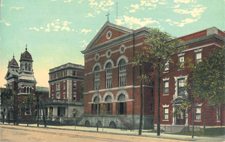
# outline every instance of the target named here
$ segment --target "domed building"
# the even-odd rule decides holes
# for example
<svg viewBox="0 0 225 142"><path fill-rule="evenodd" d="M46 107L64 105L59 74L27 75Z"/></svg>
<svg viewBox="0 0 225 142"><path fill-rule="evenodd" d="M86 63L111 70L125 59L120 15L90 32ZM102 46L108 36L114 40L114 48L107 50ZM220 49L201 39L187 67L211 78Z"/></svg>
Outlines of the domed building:
<svg viewBox="0 0 225 142"><path fill-rule="evenodd" d="M37 83L35 77L34 78L33 65L33 60L31 54L27 51L27 47L26 46L25 52L21 53L20 62L20 68L13 54L13 57L10 62L9 60L8 66L8 70L5 77L6 81L7 81L6 88L9 88L13 90L16 94L16 96L15 100L18 104L18 100L20 100L24 97L32 93L33 94L35 93L36 83ZM6 108L4 113L11 119L13 119L13 115L15 117L19 117L18 116L22 119L33 119L34 113L34 107L26 106L25 108L19 109L17 103L15 111L11 108L11 109Z"/></svg>

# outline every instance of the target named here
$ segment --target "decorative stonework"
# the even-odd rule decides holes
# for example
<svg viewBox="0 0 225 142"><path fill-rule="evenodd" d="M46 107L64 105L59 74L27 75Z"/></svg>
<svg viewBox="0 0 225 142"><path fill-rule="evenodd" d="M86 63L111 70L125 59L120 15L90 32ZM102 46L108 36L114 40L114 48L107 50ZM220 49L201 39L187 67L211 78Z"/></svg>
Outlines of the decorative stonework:
<svg viewBox="0 0 225 142"><path fill-rule="evenodd" d="M109 30L106 34L106 38L109 39L112 37L112 32L110 31Z"/></svg>

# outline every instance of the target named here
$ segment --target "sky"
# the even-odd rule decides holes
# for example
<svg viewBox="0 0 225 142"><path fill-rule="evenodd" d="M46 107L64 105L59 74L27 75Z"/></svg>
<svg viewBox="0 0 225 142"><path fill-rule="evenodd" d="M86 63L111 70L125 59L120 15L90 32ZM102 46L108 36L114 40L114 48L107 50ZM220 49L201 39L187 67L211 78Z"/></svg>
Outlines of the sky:
<svg viewBox="0 0 225 142"><path fill-rule="evenodd" d="M0 87L4 87L6 81L4 78L7 72L8 62L12 59L14 54L15 58L19 64L20 55L25 51L26 45L28 50L32 56L34 62L33 63L34 75L37 82L37 86L43 86L48 87L49 69L56 67L69 62L84 65L84 56L80 51L84 50L90 41L91 41L107 20L107 13L109 13L109 22L115 24L123 26L128 28L135 29L142 27L158 28L165 32L167 32L173 36L178 37L209 28L214 26L225 32L225 0L1 0L0 37Z"/></svg>

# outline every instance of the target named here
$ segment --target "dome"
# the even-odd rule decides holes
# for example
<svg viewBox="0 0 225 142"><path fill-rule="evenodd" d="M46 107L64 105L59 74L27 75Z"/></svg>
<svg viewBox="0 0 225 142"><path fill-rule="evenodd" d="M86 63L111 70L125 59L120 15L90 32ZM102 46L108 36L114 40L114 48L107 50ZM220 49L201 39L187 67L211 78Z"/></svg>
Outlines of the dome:
<svg viewBox="0 0 225 142"><path fill-rule="evenodd" d="M32 60L32 56L31 55L27 50L27 47L26 50L23 54L22 52L21 55L20 60L25 59Z"/></svg>
<svg viewBox="0 0 225 142"><path fill-rule="evenodd" d="M13 59L9 62L8 67L10 66L19 67L17 62L14 58L14 57L13 55Z"/></svg>

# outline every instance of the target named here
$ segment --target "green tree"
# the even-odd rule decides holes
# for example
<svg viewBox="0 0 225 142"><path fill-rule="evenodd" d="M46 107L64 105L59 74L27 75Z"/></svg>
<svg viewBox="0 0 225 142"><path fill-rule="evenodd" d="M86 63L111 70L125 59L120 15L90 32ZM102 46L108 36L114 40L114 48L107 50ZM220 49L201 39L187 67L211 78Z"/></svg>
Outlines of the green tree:
<svg viewBox="0 0 225 142"><path fill-rule="evenodd" d="M15 101L14 101L16 93L12 89L8 88L1 88L1 106L2 104L1 108L3 108L3 106L7 108L7 114L8 112L10 107L13 107L14 109L14 113L15 111ZM3 124L4 122L4 120L5 114L2 110L3 120ZM9 123L9 117L7 117L8 121ZM15 116L14 117L15 119Z"/></svg>
<svg viewBox="0 0 225 142"><path fill-rule="evenodd" d="M174 38L169 34L165 32L163 32L156 28L151 28L149 34L148 39L145 40L145 43L151 45L143 48L143 52L136 52L136 53L133 59L134 63L134 65L138 65L141 66L145 63L149 63L152 67L157 73L156 78L157 76L158 84L158 115L157 132L158 137L160 134L160 96L161 92L160 91L161 85L161 81L163 77L164 73L163 75L162 73L167 62L168 63L174 63L170 56L173 54L179 52L187 48L186 47L186 46L181 45L182 41L176 38ZM150 74L142 74L140 78L141 82L146 81L151 82L154 76ZM141 120L143 113L143 99L141 99L141 108L139 132L139 135L141 135L142 119ZM168 73L172 72L173 70L171 67ZM143 98L143 94L141 94L141 98Z"/></svg>
<svg viewBox="0 0 225 142"><path fill-rule="evenodd" d="M81 82L80 87L80 101L83 102L84 102L84 82Z"/></svg>
<svg viewBox="0 0 225 142"><path fill-rule="evenodd" d="M207 104L210 106L220 105L224 103L225 101L225 73L225 49L223 46L222 49L216 49L210 54L208 58L199 63L195 66L193 68L193 84L191 87L193 93L197 100L199 98L204 101L204 131L205 133L206 113L206 108Z"/></svg>

